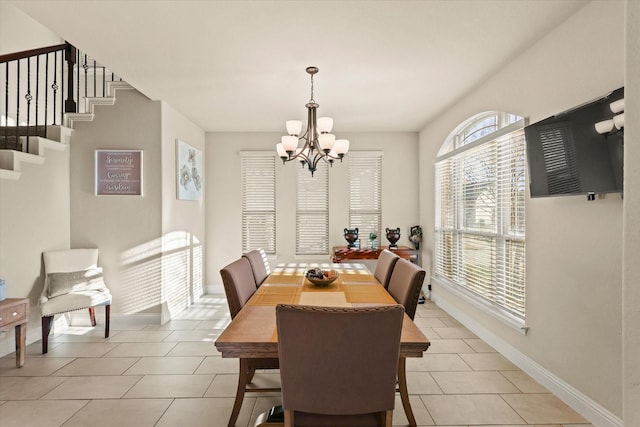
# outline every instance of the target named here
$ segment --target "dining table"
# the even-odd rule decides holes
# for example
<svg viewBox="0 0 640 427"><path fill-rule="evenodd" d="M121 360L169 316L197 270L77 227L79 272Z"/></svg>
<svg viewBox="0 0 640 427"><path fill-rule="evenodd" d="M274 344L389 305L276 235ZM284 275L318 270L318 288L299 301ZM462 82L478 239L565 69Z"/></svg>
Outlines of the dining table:
<svg viewBox="0 0 640 427"><path fill-rule="evenodd" d="M362 263L315 263L293 262L278 264L215 341L215 345L223 358L278 358L278 343L275 308L279 304L292 304L337 307L352 307L397 304L395 300ZM429 348L430 342L409 316L405 314L402 328L398 369L398 389L404 410L410 425L416 427L416 422L410 404L406 379L406 357L422 357L424 352ZM319 268L323 270L335 270L338 274L337 280L327 286L316 286L304 276L310 268Z"/></svg>

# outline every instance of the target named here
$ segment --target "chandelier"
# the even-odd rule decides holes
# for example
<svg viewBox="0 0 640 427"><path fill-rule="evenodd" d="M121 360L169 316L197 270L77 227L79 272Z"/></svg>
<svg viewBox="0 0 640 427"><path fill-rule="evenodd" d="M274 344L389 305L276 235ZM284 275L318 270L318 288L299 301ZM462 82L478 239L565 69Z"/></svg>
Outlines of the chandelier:
<svg viewBox="0 0 640 427"><path fill-rule="evenodd" d="M332 166L334 161L338 159L342 160L349 148L349 141L345 139L335 139L335 135L331 134L333 119L326 117L316 118L316 111L319 106L314 99L314 76L320 70L316 67L312 66L306 68L306 72L310 75L311 83L311 94L309 102L305 105L307 109L307 126L304 134L300 136L302 129L302 122L298 120L290 120L285 122L288 135L282 136L281 143L277 144L277 152L284 163L295 159L299 160L303 167L307 166L312 176L316 170L318 164L321 160L327 162Z"/></svg>

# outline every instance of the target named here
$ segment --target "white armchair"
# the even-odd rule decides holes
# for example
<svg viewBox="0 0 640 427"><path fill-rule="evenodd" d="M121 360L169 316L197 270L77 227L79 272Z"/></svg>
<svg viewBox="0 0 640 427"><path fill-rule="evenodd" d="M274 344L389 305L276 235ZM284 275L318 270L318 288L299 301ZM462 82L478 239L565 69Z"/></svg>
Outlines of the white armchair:
<svg viewBox="0 0 640 427"><path fill-rule="evenodd" d="M40 306L42 314L42 353L48 353L48 337L50 333L55 315L88 308L92 326L96 326L94 307L104 305L105 309L105 339L109 336L111 294L103 281L102 270L97 264L98 258L98 249L72 249L43 252L45 272L45 278L43 290L40 300Z"/></svg>

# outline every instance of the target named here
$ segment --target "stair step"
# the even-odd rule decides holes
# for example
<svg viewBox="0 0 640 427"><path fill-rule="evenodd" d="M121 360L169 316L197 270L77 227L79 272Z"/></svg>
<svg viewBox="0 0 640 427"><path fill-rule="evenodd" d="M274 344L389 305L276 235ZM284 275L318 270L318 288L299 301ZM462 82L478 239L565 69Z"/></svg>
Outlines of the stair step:
<svg viewBox="0 0 640 427"><path fill-rule="evenodd" d="M22 163L35 164L44 164L45 158L42 156L36 154L26 153L20 151L10 150L0 150L0 169L19 172L22 170Z"/></svg>
<svg viewBox="0 0 640 427"><path fill-rule="evenodd" d="M0 169L0 179L13 180L18 180L22 174L22 172L4 169Z"/></svg>

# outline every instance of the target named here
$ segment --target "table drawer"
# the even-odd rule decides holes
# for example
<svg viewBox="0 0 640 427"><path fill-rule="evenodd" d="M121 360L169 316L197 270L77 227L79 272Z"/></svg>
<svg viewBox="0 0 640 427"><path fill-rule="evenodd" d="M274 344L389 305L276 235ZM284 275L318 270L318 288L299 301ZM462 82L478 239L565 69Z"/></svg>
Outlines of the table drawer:
<svg viewBox="0 0 640 427"><path fill-rule="evenodd" d="M27 320L27 315L28 311L27 306L28 302L21 302L23 303L12 304L9 306L0 306L0 328L16 324Z"/></svg>

